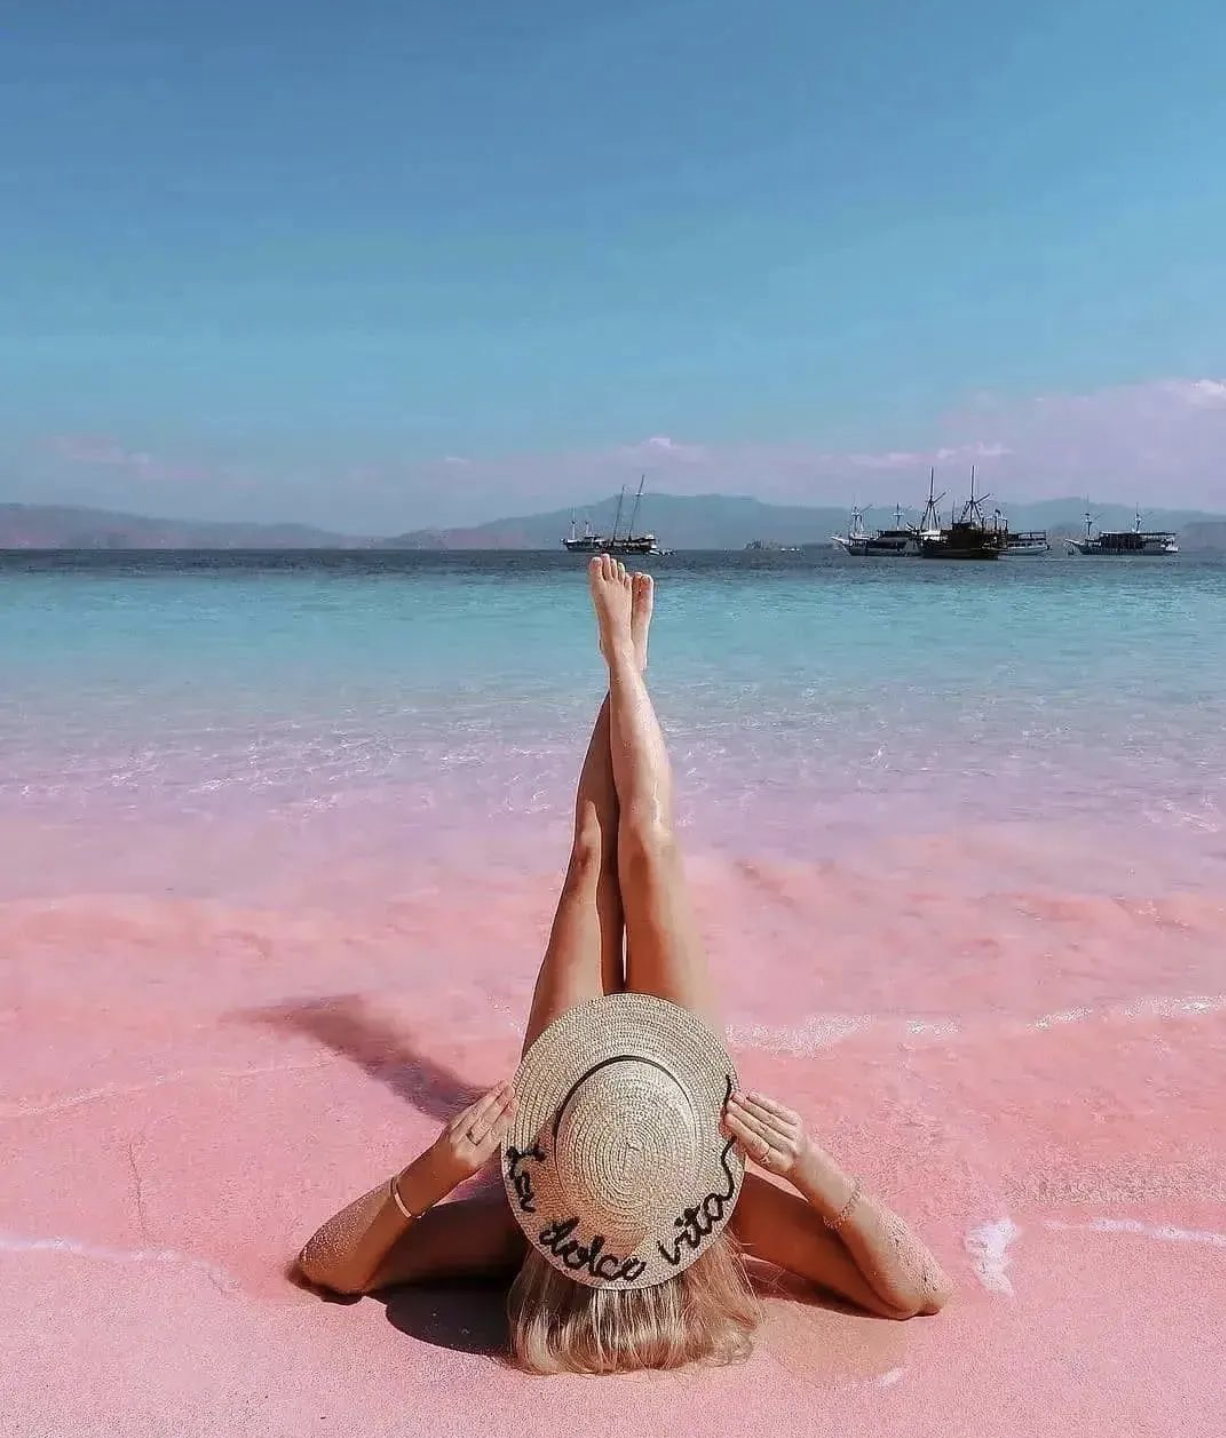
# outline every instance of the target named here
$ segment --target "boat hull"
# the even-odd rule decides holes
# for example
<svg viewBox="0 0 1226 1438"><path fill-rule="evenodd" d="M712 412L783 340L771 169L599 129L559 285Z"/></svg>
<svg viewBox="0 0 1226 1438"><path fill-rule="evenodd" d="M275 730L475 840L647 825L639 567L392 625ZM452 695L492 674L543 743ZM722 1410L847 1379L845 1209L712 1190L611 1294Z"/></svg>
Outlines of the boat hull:
<svg viewBox="0 0 1226 1438"><path fill-rule="evenodd" d="M1068 540L1071 552L1090 557L1164 557L1177 555L1180 550L1176 541L1152 541L1139 545L1118 546L1110 545L1104 546L1099 540Z"/></svg>
<svg viewBox="0 0 1226 1438"><path fill-rule="evenodd" d="M982 542L976 539L967 539L943 537L939 539L924 539L921 545L921 554L924 559L954 561L995 561L1001 556L1003 546L996 543Z"/></svg>
<svg viewBox="0 0 1226 1438"><path fill-rule="evenodd" d="M1000 558L1000 550L988 550L953 547L929 543L922 551L922 558L940 561L965 561L969 562L986 561L994 561Z"/></svg>
<svg viewBox="0 0 1226 1438"><path fill-rule="evenodd" d="M913 534L880 534L869 539L864 552L870 557L888 557L893 558L918 557L921 551L920 542Z"/></svg>
<svg viewBox="0 0 1226 1438"><path fill-rule="evenodd" d="M658 556L666 553L658 545L654 538L633 538L629 540L616 540L593 538L564 539L562 543L567 552L588 555L608 554L615 556Z"/></svg>

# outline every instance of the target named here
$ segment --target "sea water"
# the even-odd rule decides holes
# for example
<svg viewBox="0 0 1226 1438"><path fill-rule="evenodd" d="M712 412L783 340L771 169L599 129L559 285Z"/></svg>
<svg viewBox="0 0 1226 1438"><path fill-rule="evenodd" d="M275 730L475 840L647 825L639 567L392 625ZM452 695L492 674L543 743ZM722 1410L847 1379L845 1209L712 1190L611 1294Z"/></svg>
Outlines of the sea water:
<svg viewBox="0 0 1226 1438"><path fill-rule="evenodd" d="M840 1160L919 1223L961 1286L945 1357L923 1371L932 1393L978 1368L995 1374L976 1432L1036 1431L1031 1372L1042 1370L1057 1407L1109 1392L1122 1415L1163 1412L1170 1384L1192 1385L1224 1315L1205 1311L1221 1259L1226 1068L1226 564L1194 559L1015 559L977 566L772 553L661 557L649 676L672 753L688 873L742 1078L784 1098ZM208 1359L187 1353L206 1289L266 1344L271 1306L304 1302L283 1280L284 1260L327 1213L412 1155L477 1088L511 1071L567 853L575 779L604 685L581 560L562 554L28 554L0 557L0 1135L6 1139L0 1242L14 1285L55 1317L53 1351L72 1346L81 1266L107 1265L108 1324L180 1354L184 1374ZM829 1349L785 1324L763 1340L803 1390L825 1362L839 1383L879 1365L885 1383L924 1359L885 1339ZM360 1344L344 1371L363 1372L392 1330L357 1318L329 1327L327 1344ZM1153 1301L1199 1320L1150 1330L1139 1352L1129 1316ZM1074 1366L1045 1348L1055 1310L1079 1335Z"/></svg>
<svg viewBox="0 0 1226 1438"><path fill-rule="evenodd" d="M9 555L0 561L0 821L28 826L166 821L279 824L290 847L314 814L335 850L373 832L422 859L462 857L466 841L510 863L538 840L564 838L574 779L603 682L580 559L549 554L205 554ZM1008 560L989 565L699 553L652 560L658 591L650 680L672 748L688 845L744 857L838 858L851 846L894 835L1022 826L1111 836L1125 858L1180 856L1189 882L1208 881L1226 815L1222 737L1226 678L1226 564L1188 560ZM1 883L29 883L15 854Z"/></svg>

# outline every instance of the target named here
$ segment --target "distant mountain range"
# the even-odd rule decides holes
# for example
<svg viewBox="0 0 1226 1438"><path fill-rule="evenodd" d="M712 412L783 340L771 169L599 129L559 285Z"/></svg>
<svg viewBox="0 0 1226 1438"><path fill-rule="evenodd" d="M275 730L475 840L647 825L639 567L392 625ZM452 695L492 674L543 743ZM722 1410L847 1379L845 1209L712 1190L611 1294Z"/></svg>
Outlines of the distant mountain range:
<svg viewBox="0 0 1226 1438"><path fill-rule="evenodd" d="M0 504L0 549L232 549L353 548L375 546L379 541L355 538L292 523L276 524L220 523L151 518L116 512L86 508L13 504Z"/></svg>
<svg viewBox="0 0 1226 1438"><path fill-rule="evenodd" d="M0 549L135 549L558 549L574 514L604 534L611 531L618 499L611 497L584 508L495 520L475 526L412 531L389 538L344 534L296 524L215 523L151 518L101 510L56 506L0 504ZM749 497L653 495L645 497L637 528L654 530L662 547L674 549L740 549L753 540L785 544L826 543L832 533L844 531L849 516L844 508L772 505ZM1144 513L1145 527L1179 531L1183 549L1190 551L1226 551L1226 516L1190 511L1156 509ZM1084 500L1068 499L1002 506L1013 529L1047 529L1052 536L1082 533ZM1093 507L1100 528L1131 528L1134 512L1129 506L1106 504ZM893 514L883 509L869 512L867 524L892 524Z"/></svg>

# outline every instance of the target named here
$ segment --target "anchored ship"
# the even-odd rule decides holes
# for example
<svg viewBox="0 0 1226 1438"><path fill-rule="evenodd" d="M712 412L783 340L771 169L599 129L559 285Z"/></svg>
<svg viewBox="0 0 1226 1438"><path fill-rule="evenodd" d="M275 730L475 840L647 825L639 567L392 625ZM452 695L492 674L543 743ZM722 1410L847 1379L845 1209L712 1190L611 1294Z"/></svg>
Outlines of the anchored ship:
<svg viewBox="0 0 1226 1438"><path fill-rule="evenodd" d="M629 524L625 535L618 535L626 492L623 485L619 498L611 536L603 536L593 531L589 520L585 520L584 533L579 535L573 514L570 536L561 541L568 552L591 554L605 553L624 556L651 556L667 553L658 546L656 536L652 533L635 534L635 527L642 499L645 479L643 474L635 497Z"/></svg>
<svg viewBox="0 0 1226 1438"><path fill-rule="evenodd" d="M867 556L894 557L914 557L920 553L919 535L916 527L904 523L904 511L897 504L894 512L894 528L877 529L867 541L865 552Z"/></svg>
<svg viewBox="0 0 1226 1438"><path fill-rule="evenodd" d="M998 525L989 525L981 507L988 496L975 494L975 469L972 465L969 499L964 503L960 517L946 526L932 525L936 518L936 500L933 494L934 474L930 478L930 496L921 525L920 551L923 558L953 560L996 560L1004 550L1007 531Z"/></svg>
<svg viewBox="0 0 1226 1438"><path fill-rule="evenodd" d="M846 534L830 536L834 546L847 554L859 557L916 557L921 552L919 527L906 523L903 508L895 506L893 528L878 528L870 532L864 526L864 516L869 512L867 508L853 507Z"/></svg>
<svg viewBox="0 0 1226 1438"><path fill-rule="evenodd" d="M1140 555L1157 556L1178 554L1179 550L1176 533L1168 531L1142 531L1142 515L1138 507L1135 513L1133 529L1125 531L1100 531L1097 535L1093 532L1096 519L1087 508L1085 515L1085 535L1080 539L1067 539L1069 552L1085 555L1136 556Z"/></svg>
<svg viewBox="0 0 1226 1438"><path fill-rule="evenodd" d="M585 518L583 534L578 534L575 516L572 512L570 535L562 541L565 548L570 552L590 554L602 553L608 541L593 531L590 518Z"/></svg>
<svg viewBox="0 0 1226 1438"><path fill-rule="evenodd" d="M870 537L864 526L863 519L866 511L853 505L846 534L830 536L835 547L850 555L863 556L867 551L867 546Z"/></svg>
<svg viewBox="0 0 1226 1438"><path fill-rule="evenodd" d="M1048 553L1051 548L1046 531L1041 530L1012 532L1005 525L1004 529L1005 539L1005 546L1002 552L1002 557L1034 556Z"/></svg>

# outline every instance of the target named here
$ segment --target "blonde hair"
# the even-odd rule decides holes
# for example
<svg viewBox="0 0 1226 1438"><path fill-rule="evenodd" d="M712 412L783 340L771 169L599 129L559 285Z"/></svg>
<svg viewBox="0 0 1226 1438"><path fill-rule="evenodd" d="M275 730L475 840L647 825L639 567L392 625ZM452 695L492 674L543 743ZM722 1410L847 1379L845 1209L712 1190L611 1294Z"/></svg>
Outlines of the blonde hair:
<svg viewBox="0 0 1226 1438"><path fill-rule="evenodd" d="M624 1290L588 1287L565 1276L530 1247L507 1298L512 1360L518 1368L533 1374L604 1374L642 1369L676 1369L690 1363L725 1364L745 1360L761 1314L736 1241L726 1229L689 1268L658 1286Z"/></svg>

